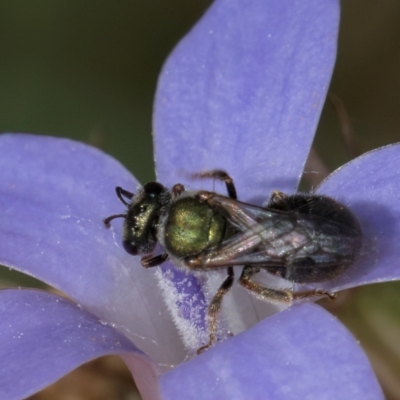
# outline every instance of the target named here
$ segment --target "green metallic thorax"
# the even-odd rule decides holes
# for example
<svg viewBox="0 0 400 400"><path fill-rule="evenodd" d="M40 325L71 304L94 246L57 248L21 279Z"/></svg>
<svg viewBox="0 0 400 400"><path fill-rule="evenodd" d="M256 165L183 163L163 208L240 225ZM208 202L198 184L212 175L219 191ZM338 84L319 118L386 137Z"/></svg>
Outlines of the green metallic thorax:
<svg viewBox="0 0 400 400"><path fill-rule="evenodd" d="M213 210L206 204L201 202L193 197L184 197L172 203L165 223L164 242L167 251L177 257L185 257L191 255L197 254L207 248L215 246L221 243L225 237L226 227L226 220L220 214Z"/></svg>

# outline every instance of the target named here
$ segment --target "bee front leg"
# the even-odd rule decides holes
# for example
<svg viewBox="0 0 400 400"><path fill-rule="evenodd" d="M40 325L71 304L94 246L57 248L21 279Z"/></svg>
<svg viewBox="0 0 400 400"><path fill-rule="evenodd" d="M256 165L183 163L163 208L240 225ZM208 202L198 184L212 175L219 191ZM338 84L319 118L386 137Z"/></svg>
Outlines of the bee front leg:
<svg viewBox="0 0 400 400"><path fill-rule="evenodd" d="M145 268L148 268L158 266L165 262L168 258L168 254L166 253L165 253L155 256L151 255L145 256L141 259L142 266Z"/></svg>
<svg viewBox="0 0 400 400"><path fill-rule="evenodd" d="M250 277L259 272L261 268L249 265L244 267L240 278L239 283L254 294L257 297L263 300L270 301L268 302L290 303L293 298L293 294L291 290L281 290L268 288L264 287L256 282L252 281Z"/></svg>
<svg viewBox="0 0 400 400"><path fill-rule="evenodd" d="M172 193L175 198L180 196L185 190L185 187L181 184L177 183L179 184L175 184L172 189Z"/></svg>
<svg viewBox="0 0 400 400"><path fill-rule="evenodd" d="M210 304L209 304L207 316L209 332L210 332L209 342L197 350L197 354L201 353L210 347L214 344L216 340L216 336L218 328L218 316L221 309L221 305L224 295L229 292L232 286L234 279L234 272L232 267L229 267L227 271L228 271L228 275L214 296Z"/></svg>

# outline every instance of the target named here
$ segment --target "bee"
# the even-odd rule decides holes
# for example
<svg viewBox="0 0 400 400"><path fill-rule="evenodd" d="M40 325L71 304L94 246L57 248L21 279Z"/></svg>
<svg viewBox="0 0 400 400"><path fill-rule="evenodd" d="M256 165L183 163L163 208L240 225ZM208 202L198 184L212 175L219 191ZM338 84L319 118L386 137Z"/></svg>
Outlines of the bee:
<svg viewBox="0 0 400 400"><path fill-rule="evenodd" d="M218 317L224 295L230 290L234 281L234 266L243 266L238 283L257 297L267 301L289 303L295 300L324 295L334 298L335 294L319 288L318 283L330 280L341 274L355 262L361 250L363 237L359 222L348 208L327 196L312 194L301 194L287 195L278 191L273 192L267 204L263 207L238 201L234 182L228 174L220 169L193 174L193 178L218 180L225 183L228 196L208 191L187 191L182 184L177 184L170 190L157 182L147 183L135 194L116 186L116 195L127 208L126 213L109 216L103 220L107 227L114 218L124 218L122 238L123 247L131 255L142 255L141 263L146 268L158 266L169 259L178 267L194 271L227 270L227 276L208 305L209 342L196 352L200 353L215 344L218 327ZM278 289L265 287L253 280L253 276L262 270L293 283L312 284L316 289L298 292L291 289ZM157 255L152 254L158 242L162 245L165 252Z"/></svg>

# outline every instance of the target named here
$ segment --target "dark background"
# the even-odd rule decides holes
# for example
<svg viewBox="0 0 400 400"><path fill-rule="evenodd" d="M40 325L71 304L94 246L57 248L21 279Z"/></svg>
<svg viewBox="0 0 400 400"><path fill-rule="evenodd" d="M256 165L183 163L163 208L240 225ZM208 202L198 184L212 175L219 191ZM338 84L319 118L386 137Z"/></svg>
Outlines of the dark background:
<svg viewBox="0 0 400 400"><path fill-rule="evenodd" d="M68 137L96 145L117 158L143 182L154 178L151 131L152 102L158 74L163 62L175 44L202 14L211 1L203 0L165 0L161 1L137 0L108 1L104 0L39 0L33 1L1 0L0 12L0 132L27 132ZM338 59L330 91L340 97L349 115L354 131L354 136L362 152L400 140L400 2L396 0L344 0L342 10L342 19ZM388 283L343 292L336 301L326 305L344 321L367 351L389 399L400 399L400 284ZM134 389L127 373L116 358L106 358L82 367L34 398L41 399L73 395L78 399L133 399ZM330 106L325 106L315 145L331 171L349 160L337 116ZM2 287L17 279L4 271Z"/></svg>

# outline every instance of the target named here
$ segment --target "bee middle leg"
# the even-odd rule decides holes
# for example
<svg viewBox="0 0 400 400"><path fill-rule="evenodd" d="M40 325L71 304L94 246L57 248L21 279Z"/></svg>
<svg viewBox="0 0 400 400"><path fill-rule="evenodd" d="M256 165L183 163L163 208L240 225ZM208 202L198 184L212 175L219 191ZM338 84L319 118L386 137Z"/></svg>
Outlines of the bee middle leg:
<svg viewBox="0 0 400 400"><path fill-rule="evenodd" d="M229 267L227 271L228 271L228 275L220 287L209 305L207 315L209 332L210 334L208 343L197 350L197 354L199 354L210 347L214 344L216 340L216 336L218 328L218 316L220 312L222 300L224 295L228 293L232 286L234 279L234 272L233 267Z"/></svg>
<svg viewBox="0 0 400 400"><path fill-rule="evenodd" d="M260 267L248 265L243 268L243 270L239 282L241 285L256 295L260 299L272 302L286 303L290 303L293 298L293 294L291 290L281 290L277 289L267 288L252 280L251 279L252 276L260 271Z"/></svg>
<svg viewBox="0 0 400 400"><path fill-rule="evenodd" d="M200 179L208 178L215 179L221 181L225 183L228 194L229 197L235 200L237 200L237 194L233 179L224 171L222 170L212 170L210 171L203 171L205 172L191 174L192 179L193 178Z"/></svg>

